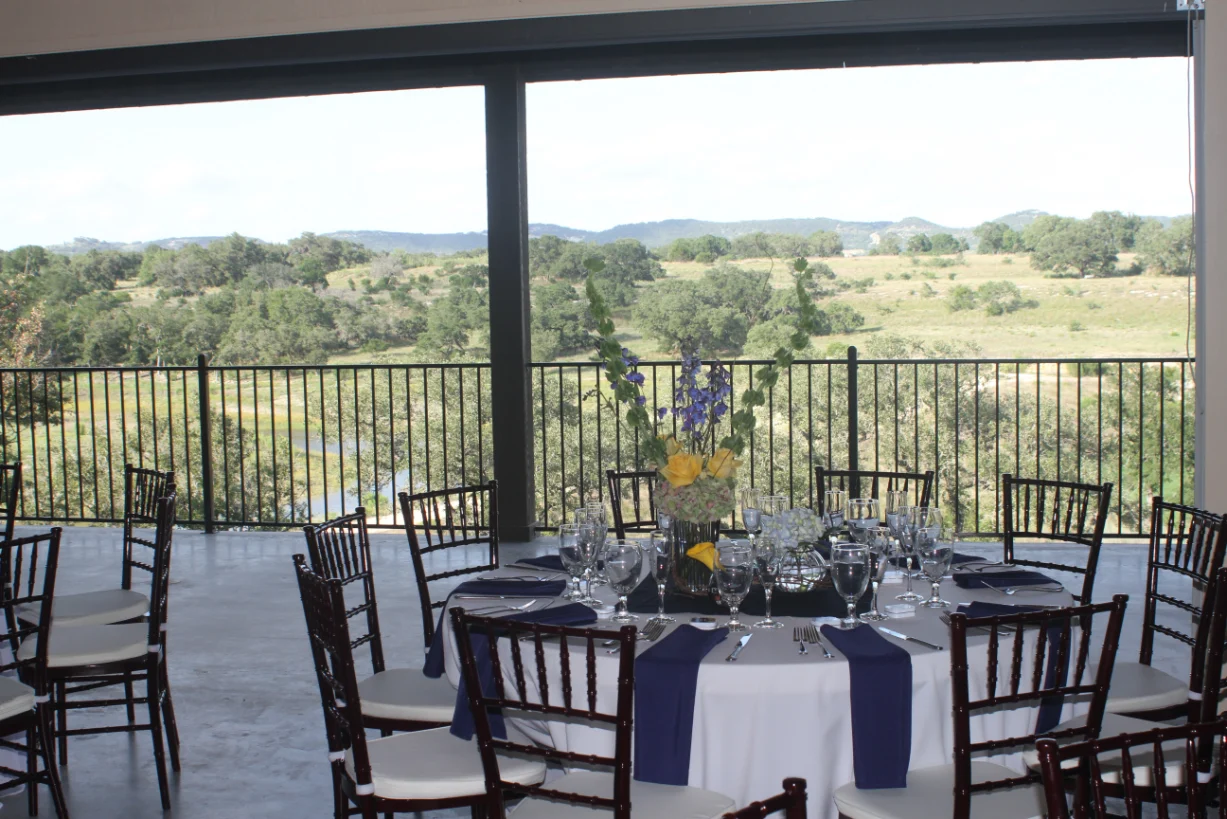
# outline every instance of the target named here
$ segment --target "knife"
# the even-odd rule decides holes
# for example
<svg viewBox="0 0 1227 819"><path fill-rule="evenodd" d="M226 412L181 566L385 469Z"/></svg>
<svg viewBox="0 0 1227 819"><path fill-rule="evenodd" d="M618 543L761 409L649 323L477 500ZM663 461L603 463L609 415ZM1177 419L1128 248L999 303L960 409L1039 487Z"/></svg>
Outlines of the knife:
<svg viewBox="0 0 1227 819"><path fill-rule="evenodd" d="M931 649L939 651L945 650L943 646L936 645L920 639L902 633L888 628L879 626L878 629L881 632L906 641L916 642Z"/></svg>
<svg viewBox="0 0 1227 819"><path fill-rule="evenodd" d="M726 657L726 662L737 660L739 654L747 643L749 642L753 634L749 633L740 638L737 645L734 649L731 654Z"/></svg>

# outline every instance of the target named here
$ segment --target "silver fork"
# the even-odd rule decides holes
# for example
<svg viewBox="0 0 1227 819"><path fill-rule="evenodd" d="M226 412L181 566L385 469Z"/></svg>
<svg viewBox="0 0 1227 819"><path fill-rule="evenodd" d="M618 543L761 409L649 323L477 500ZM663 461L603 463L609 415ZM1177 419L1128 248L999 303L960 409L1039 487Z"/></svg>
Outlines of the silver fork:
<svg viewBox="0 0 1227 819"><path fill-rule="evenodd" d="M798 654L802 655L808 655L808 650L804 640L802 637L802 627L794 627L793 634L793 640L798 644L799 648Z"/></svg>
<svg viewBox="0 0 1227 819"><path fill-rule="evenodd" d="M822 651L825 658L830 659L835 657L826 647L816 626L811 625L804 628L804 632L806 639L819 647Z"/></svg>

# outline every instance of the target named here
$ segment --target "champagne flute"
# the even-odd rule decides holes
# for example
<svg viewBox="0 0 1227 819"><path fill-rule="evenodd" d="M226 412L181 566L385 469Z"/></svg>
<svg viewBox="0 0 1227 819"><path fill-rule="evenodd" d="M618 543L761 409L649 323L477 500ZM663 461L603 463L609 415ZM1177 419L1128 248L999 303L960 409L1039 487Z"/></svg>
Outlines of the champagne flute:
<svg viewBox="0 0 1227 819"><path fill-rule="evenodd" d="M940 582L949 569L953 555L953 544L941 541L941 527L919 527L916 532L916 551L919 556L922 570L931 583L931 597L920 605L927 608L948 608L950 604L941 598L939 592Z"/></svg>
<svg viewBox="0 0 1227 819"><path fill-rule="evenodd" d="M755 623L754 627L772 629L784 627L782 623L771 618L771 611L773 588L781 570L782 554L770 538L759 538L754 544L754 555L759 574L764 590L766 606L766 615L764 619Z"/></svg>
<svg viewBox="0 0 1227 819"><path fill-rule="evenodd" d="M671 572L672 556L671 544L668 532L660 531L650 532L649 553L652 574L657 586L659 602L658 614L653 620L661 622L674 622L675 618L666 615L664 611L666 586Z"/></svg>
<svg viewBox="0 0 1227 819"><path fill-rule="evenodd" d="M730 631L745 631L748 627L739 621L739 606L749 592L752 581L755 563L753 547L748 540L731 540L720 544L717 548L718 555L715 573L719 590L724 602L729 605L731 616L727 626Z"/></svg>
<svg viewBox="0 0 1227 819"><path fill-rule="evenodd" d="M842 489L830 489L823 492L823 522L828 528L837 529L844 525L846 508L848 503L848 493Z"/></svg>
<svg viewBox="0 0 1227 819"><path fill-rule="evenodd" d="M867 538L867 530L878 527L880 518L878 500L871 498L849 499L847 506L846 522L849 533L853 540L865 546Z"/></svg>
<svg viewBox="0 0 1227 819"><path fill-rule="evenodd" d="M896 596L897 600L915 603L920 602L925 599L913 590L913 567L915 558L914 545L914 530L909 522L912 507L898 507L894 519L894 524L891 528L899 545L899 555L905 558L906 562L904 570L906 578L906 589L904 593Z"/></svg>
<svg viewBox="0 0 1227 819"><path fill-rule="evenodd" d="M753 542L761 527L762 501L762 493L756 489L748 487L740 491L740 501L743 523L748 533L749 539Z"/></svg>
<svg viewBox="0 0 1227 819"><path fill-rule="evenodd" d="M604 560L611 587L618 593L618 601L615 615L611 618L614 622L629 623L639 619L636 615L629 613L627 605L627 597L639 583L642 566L643 552L638 542L617 538L606 547Z"/></svg>
<svg viewBox="0 0 1227 819"><path fill-rule="evenodd" d="M580 551L580 525L575 523L565 523L559 526L559 556L572 581L572 589L564 595L565 599L577 601L585 597L579 586L581 576L583 572L583 564Z"/></svg>
<svg viewBox="0 0 1227 819"><path fill-rule="evenodd" d="M881 526L868 530L867 544L872 560L871 574L872 592L872 606L870 611L859 615L860 620L867 623L889 619L879 611L879 588L887 568L890 564L890 557L894 540L889 528Z"/></svg>
<svg viewBox="0 0 1227 819"><path fill-rule="evenodd" d="M598 586L606 585L608 581L604 576L602 560L608 529L604 519L604 506L597 504L587 504L576 509L574 515L574 519L581 527L581 536L592 543L593 547L596 551L596 561L594 565L594 576L589 579L589 589L593 583Z"/></svg>
<svg viewBox="0 0 1227 819"><path fill-rule="evenodd" d="M855 613L856 604L867 589L869 578L869 550L863 545L853 542L841 541L833 544L830 568L831 574L836 591L844 598L847 604L847 616L840 621L840 629L851 629L857 627L860 623Z"/></svg>

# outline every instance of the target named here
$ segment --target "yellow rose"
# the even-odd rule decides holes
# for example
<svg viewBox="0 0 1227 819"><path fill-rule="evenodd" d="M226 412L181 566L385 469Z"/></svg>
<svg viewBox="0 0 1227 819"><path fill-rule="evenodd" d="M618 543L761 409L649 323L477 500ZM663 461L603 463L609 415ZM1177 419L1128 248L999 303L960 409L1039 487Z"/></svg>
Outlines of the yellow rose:
<svg viewBox="0 0 1227 819"><path fill-rule="evenodd" d="M707 468L711 475L716 478L723 479L731 477L742 462L735 459L733 452L726 448L720 448L708 459Z"/></svg>
<svg viewBox="0 0 1227 819"><path fill-rule="evenodd" d="M687 551L687 556L695 559L703 563L710 570L714 571L716 552L714 544L710 542L703 542L695 545Z"/></svg>
<svg viewBox="0 0 1227 819"><path fill-rule="evenodd" d="M665 444L667 456L671 457L681 452L682 448L680 444L672 434L667 436L660 436L663 440Z"/></svg>
<svg viewBox="0 0 1227 819"><path fill-rule="evenodd" d="M660 474L674 487L682 487L691 485L700 475L703 469L703 457L696 455L680 452L669 457L667 466L660 470Z"/></svg>

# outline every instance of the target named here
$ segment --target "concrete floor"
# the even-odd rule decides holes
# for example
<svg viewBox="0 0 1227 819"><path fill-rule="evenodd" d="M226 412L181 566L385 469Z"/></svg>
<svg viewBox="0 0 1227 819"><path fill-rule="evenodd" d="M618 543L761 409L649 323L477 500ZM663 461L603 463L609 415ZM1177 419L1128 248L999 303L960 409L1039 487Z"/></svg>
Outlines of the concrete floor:
<svg viewBox="0 0 1227 819"><path fill-rule="evenodd" d="M182 739L182 773L172 777L173 815L185 819L258 816L264 819L297 819L330 816L329 775L322 718L290 556L306 549L301 533L228 532L210 535L184 530L176 534L170 603L169 666ZM131 736L119 734L72 738L64 780L73 817L80 819L144 819L162 816L148 733ZM403 534L383 533L371 536L388 665L421 665L423 647L412 568ZM66 529L58 585L63 593L116 586L119 580L120 540L115 529L75 527ZM1121 657L1136 657L1144 582L1145 550L1136 545L1104 547L1096 598L1124 591L1133 599ZM1 819L27 816L25 795L1 794ZM547 536L533 545L504 545L504 562L552 548ZM73 720L81 725L99 715L77 711ZM41 816L55 815L44 791ZM466 812L439 812L432 816L468 816ZM20 534L38 531L19 526Z"/></svg>

